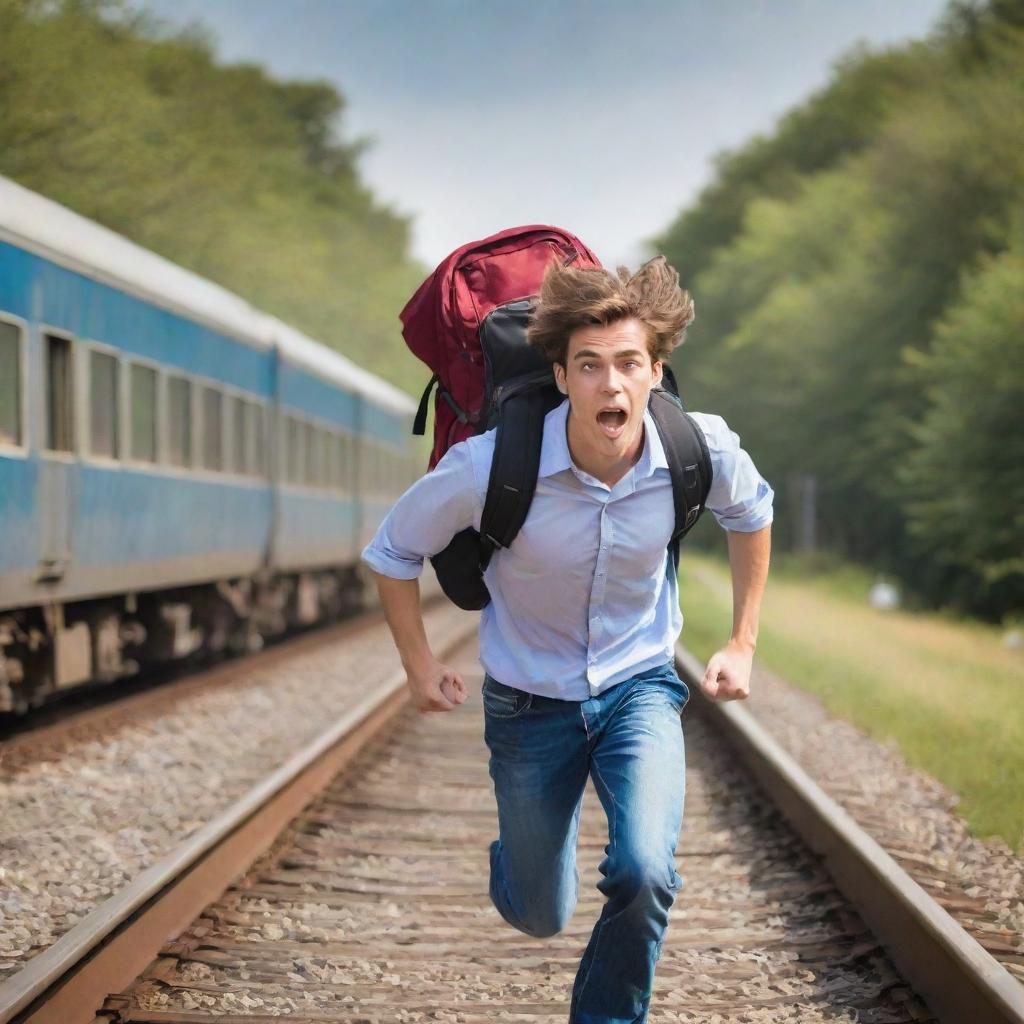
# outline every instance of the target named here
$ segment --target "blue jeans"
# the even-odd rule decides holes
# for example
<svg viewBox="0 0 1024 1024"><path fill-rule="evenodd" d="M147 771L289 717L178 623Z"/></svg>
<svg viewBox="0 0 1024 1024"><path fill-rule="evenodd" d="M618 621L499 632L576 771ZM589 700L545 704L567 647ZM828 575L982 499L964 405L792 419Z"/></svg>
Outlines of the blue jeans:
<svg viewBox="0 0 1024 1024"><path fill-rule="evenodd" d="M670 663L634 676L581 703L531 695L485 676L482 693L489 764L498 807L499 837L490 847L490 898L505 921L535 938L551 936L563 929L574 912L579 888L576 847L583 792L591 774L610 826L598 888L607 898L579 966L572 993L569 1024L642 1024L646 1021L656 966L667 926L669 909L681 884L674 856L682 819L685 786L684 749L680 716L690 693Z"/></svg>

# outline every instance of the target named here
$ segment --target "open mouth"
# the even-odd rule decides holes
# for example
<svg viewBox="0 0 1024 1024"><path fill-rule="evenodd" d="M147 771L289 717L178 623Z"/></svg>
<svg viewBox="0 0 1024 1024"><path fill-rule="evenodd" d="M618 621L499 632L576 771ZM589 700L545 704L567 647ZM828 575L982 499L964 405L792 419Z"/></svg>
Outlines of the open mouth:
<svg viewBox="0 0 1024 1024"><path fill-rule="evenodd" d="M627 421L627 415L625 411L620 409L606 409L599 412L597 416L598 421L606 435L610 437L618 437L621 433Z"/></svg>

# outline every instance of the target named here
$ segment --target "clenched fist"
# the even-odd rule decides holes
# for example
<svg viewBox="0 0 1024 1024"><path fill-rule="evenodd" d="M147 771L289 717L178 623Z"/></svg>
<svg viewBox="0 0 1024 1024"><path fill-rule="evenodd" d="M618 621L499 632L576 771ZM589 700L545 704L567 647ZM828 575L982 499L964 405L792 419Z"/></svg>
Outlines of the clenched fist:
<svg viewBox="0 0 1024 1024"><path fill-rule="evenodd" d="M701 682L701 687L706 696L715 701L739 700L746 699L749 695L749 687L752 665L753 649L737 645L731 642L711 656Z"/></svg>
<svg viewBox="0 0 1024 1024"><path fill-rule="evenodd" d="M457 672L435 660L413 669L407 668L408 684L410 688L414 705L422 713L452 710L466 700L468 693L464 682Z"/></svg>

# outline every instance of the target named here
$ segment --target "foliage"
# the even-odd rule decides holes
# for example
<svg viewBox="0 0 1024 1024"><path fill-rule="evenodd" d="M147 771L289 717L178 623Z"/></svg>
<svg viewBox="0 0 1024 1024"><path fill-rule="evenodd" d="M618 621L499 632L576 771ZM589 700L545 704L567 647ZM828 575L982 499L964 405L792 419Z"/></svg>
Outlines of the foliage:
<svg viewBox="0 0 1024 1024"><path fill-rule="evenodd" d="M834 83L782 121L776 134L721 160L718 179L658 242L691 272L699 320L676 362L689 405L719 411L737 430L776 489L779 540L788 542L791 473L811 474L818 480L820 533L831 550L898 575L924 600L998 618L1024 606L1024 457L1024 365L1022 359L1020 215L1024 202L1024 32L1014 21L1015 4L1003 3L1002 9L953 7L934 38L899 51L855 55L838 67Z"/></svg>
<svg viewBox="0 0 1024 1024"><path fill-rule="evenodd" d="M948 311L936 328L934 343L928 353L907 352L907 357L925 383L927 404L923 417L912 431L916 444L899 474L906 489L909 533L927 543L937 543L937 557L964 571L957 576L965 598L976 603L1024 607L1024 475L1020 470L1024 460L1024 209L1016 210L1011 244L1004 252L988 258L965 280L962 299Z"/></svg>
<svg viewBox="0 0 1024 1024"><path fill-rule="evenodd" d="M380 204L360 179L357 164L365 143L340 138L337 127L345 101L329 82L279 82L257 65L218 65L211 44L195 31L172 35L116 0L0 0L0 172L212 279L411 391L422 385L425 372L398 340L397 313L424 273L409 257L409 220Z"/></svg>

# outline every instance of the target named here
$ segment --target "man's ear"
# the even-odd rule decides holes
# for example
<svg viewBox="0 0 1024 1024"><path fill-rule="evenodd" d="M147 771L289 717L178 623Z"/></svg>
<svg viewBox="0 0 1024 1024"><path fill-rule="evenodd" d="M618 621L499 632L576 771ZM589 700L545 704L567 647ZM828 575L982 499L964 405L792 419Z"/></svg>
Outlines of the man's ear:
<svg viewBox="0 0 1024 1024"><path fill-rule="evenodd" d="M556 385L559 391L564 395L568 394L566 379L566 371L565 366L556 362L552 364Z"/></svg>
<svg viewBox="0 0 1024 1024"><path fill-rule="evenodd" d="M655 360L652 365L653 375L653 386L659 386L663 377L663 365L661 360Z"/></svg>

